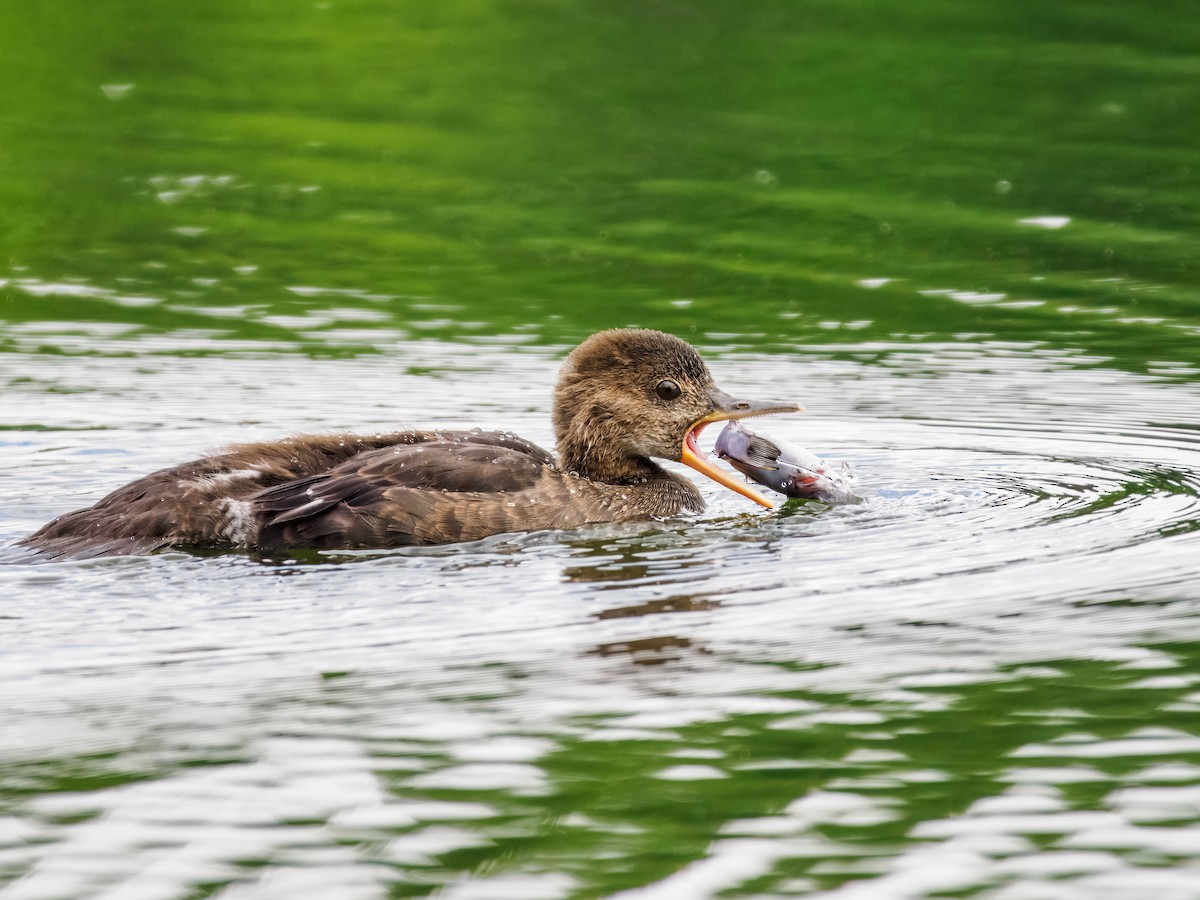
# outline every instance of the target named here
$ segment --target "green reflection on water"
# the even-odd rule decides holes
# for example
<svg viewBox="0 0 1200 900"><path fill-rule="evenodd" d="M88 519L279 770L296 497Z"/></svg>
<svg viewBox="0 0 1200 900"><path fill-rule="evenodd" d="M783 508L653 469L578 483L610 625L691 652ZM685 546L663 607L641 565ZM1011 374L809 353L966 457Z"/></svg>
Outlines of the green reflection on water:
<svg viewBox="0 0 1200 900"><path fill-rule="evenodd" d="M567 343L608 324L640 324L767 349L898 336L985 336L1082 348L1138 370L1153 360L1198 361L1200 311L1196 123L1200 118L1200 26L1184 5L952 3L639 3L333 3L86 4L56 0L0 11L0 75L7 87L0 123L0 188L9 279L83 280L118 296L30 296L13 282L0 289L0 319L13 324L47 321L127 322L137 336L203 330L218 354L225 339L257 340L318 353L372 349L371 332L452 338L527 330L532 339ZM1017 223L1049 215L1071 219L1062 229ZM352 293L296 295L288 286L322 286ZM369 314L328 322L328 308ZM0 325L0 349L23 345ZM871 290L855 282L894 279Z"/></svg>
<svg viewBox="0 0 1200 900"><path fill-rule="evenodd" d="M803 895L787 884L804 876L814 890L831 890L877 869L859 867L873 861L886 872L886 859L928 839L913 833L923 823L953 821L981 800L1003 796L1015 783L1061 793L1063 810L1109 810L1117 787L1156 782L1144 772L1154 764L1190 765L1200 760L1196 751L1164 754L1147 741L1143 749L1118 750L1116 745L1152 722L1155 729L1190 733L1195 704L1184 702L1187 686L1151 688L1144 670L1091 660L1063 660L1001 670L976 683L913 689L931 700L925 706L811 692L780 695L812 706L810 713L723 716L677 729L660 739L602 738L606 726L622 727L620 720L584 722L583 740L564 739L556 752L538 762L551 777L553 791L539 801L503 801L499 792L440 791L438 798L499 801L513 818L537 826L521 830L509 816L480 830L496 838L493 846L454 853L445 860L452 866L495 875L496 870L565 871L577 877L582 887L571 896L605 896L681 872L688 863L713 855L722 839L762 836L777 840L801 836L809 841L797 857L784 852L760 877L731 884L727 896ZM866 801L809 818L789 805L817 791ZM1061 832L1014 821L1013 830L1046 847L1078 826L1065 825ZM1196 647L1185 644L1159 647L1194 672ZM666 774L682 765L713 769L713 775L671 780ZM916 627L940 627L935 623L911 623ZM657 654L640 654L643 664Z"/></svg>
<svg viewBox="0 0 1200 900"><path fill-rule="evenodd" d="M1066 659L963 675L962 683L907 687L906 700L816 690L788 690L773 698L797 710L738 714L719 711L723 696L706 716L694 695L679 700L702 720L629 736L622 717L573 718L551 726L551 751L533 764L547 777L544 790L412 786L413 773L456 769L464 742L344 734L354 746L325 746L331 762L353 763L363 750L392 802L446 804L428 820L333 829L340 847L353 847L359 864L393 868L390 897L420 896L463 877L502 878L505 873L566 873L578 882L564 897L599 897L685 872L687 864L721 852L722 842L759 836L781 848L756 875L744 873L727 884L727 896L790 896L831 889L878 870L906 852L943 843L992 815L992 834L1030 841L1026 850L998 849L1000 857L1061 848L1060 837L1087 830L1087 825L1067 814L1058 828L1054 814L1120 809L1120 788L1178 784L1200 765L1194 739L1173 752L1159 741L1194 732L1195 696L1185 678L1151 679L1159 671L1119 662ZM117 755L67 756L0 768L0 812L21 812L27 798L63 794L69 814L49 804L41 815L56 827L87 819L84 810L122 804L121 786L173 778L187 768L254 763L256 750L203 755L185 750L191 740L209 744L177 720ZM405 708L409 687L350 671L324 684L320 693L276 701L297 708L288 740L315 743L314 760L342 722L367 729L380 710ZM429 861L397 861L386 854L388 841L449 823L472 832L470 845L432 853ZM324 824L324 814L270 823L282 837L275 858L242 858L216 886L254 877L256 868L283 863L313 839L306 826ZM692 650L665 664L658 653L638 651L629 657L630 671L613 668L613 678L632 677L639 662L661 674L665 696L696 660ZM1136 867L1187 864L1185 855L1165 849L1116 846L1111 851ZM1200 663L1194 643L1153 646L1174 673L1195 671ZM1047 809L1020 814L982 811L977 803L1006 798L1055 798ZM495 698L443 697L447 721L465 711L488 715ZM1184 795L1176 818L1150 822L1146 838L1195 821ZM163 830L164 845L187 838L186 815ZM973 896L995 887L981 868L978 880L953 896ZM693 767L690 776L671 778L682 767ZM911 623L911 627L942 628L940 623ZM168 827L183 825L183 839ZM514 685L527 676L514 669Z"/></svg>

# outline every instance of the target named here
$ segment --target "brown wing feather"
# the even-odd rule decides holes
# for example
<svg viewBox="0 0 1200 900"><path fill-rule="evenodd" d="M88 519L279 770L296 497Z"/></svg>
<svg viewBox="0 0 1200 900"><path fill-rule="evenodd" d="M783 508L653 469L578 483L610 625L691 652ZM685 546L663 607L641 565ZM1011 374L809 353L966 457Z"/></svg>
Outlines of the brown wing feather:
<svg viewBox="0 0 1200 900"><path fill-rule="evenodd" d="M533 458L551 460L545 450L512 435L457 432L408 431L370 436L340 434L299 436L283 440L237 445L221 453L151 473L110 493L91 507L62 515L19 543L46 556L79 558L151 552L173 546L236 547L254 543L255 535L242 532L258 529L245 508L237 506L266 488L312 482L356 457L386 448L407 449L422 443L470 440L491 446L526 452ZM323 529L334 528L334 519L328 520Z"/></svg>
<svg viewBox="0 0 1200 900"><path fill-rule="evenodd" d="M455 540L453 521L473 515L479 496L511 496L533 490L551 470L551 456L537 446L508 435L456 433L418 444L389 447L360 454L320 476L294 481L265 490L250 499L261 520L259 543L263 548L351 546L368 547L439 543Z"/></svg>
<svg viewBox="0 0 1200 900"><path fill-rule="evenodd" d="M221 537L231 525L229 499L261 489L269 475L246 468L231 468L216 456L148 474L108 494L93 506L61 515L19 543L50 557L86 558L115 555L142 554L180 544L231 545Z"/></svg>

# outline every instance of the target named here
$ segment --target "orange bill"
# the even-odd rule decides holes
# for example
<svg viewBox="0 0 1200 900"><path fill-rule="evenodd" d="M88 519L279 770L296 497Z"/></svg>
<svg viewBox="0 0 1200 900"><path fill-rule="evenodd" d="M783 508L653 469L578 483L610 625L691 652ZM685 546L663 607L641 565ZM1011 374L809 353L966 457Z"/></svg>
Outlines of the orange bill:
<svg viewBox="0 0 1200 900"><path fill-rule="evenodd" d="M739 478L720 468L699 449L697 439L704 427L713 422L786 412L804 412L804 407L795 403L784 403L737 400L715 387L709 391L715 410L693 424L686 433L681 450L680 461L729 489L769 509L773 508L773 504Z"/></svg>

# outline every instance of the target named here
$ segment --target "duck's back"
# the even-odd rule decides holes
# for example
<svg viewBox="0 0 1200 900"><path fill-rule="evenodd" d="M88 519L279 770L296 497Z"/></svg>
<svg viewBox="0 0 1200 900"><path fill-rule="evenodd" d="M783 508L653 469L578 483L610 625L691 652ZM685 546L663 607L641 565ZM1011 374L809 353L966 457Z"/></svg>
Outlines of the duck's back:
<svg viewBox="0 0 1200 900"><path fill-rule="evenodd" d="M428 433L407 432L399 434L376 436L314 435L234 446L221 453L148 474L110 493L91 507L60 516L20 542L49 556L78 558L146 553L172 546L229 547L244 545L255 524L247 503L262 490L330 470L361 453L395 443L414 442L432 437Z"/></svg>
<svg viewBox="0 0 1200 900"><path fill-rule="evenodd" d="M50 557L86 557L148 553L171 547L276 551L291 548L376 548L466 541L506 532L575 527L583 524L673 514L689 504L672 476L660 486L641 486L641 490L597 483L556 469L551 453L508 433L408 431L376 436L320 435L232 447L225 452L147 475L109 494L94 506L61 516L21 542Z"/></svg>
<svg viewBox="0 0 1200 900"><path fill-rule="evenodd" d="M440 432L421 442L395 444L362 452L323 473L284 483L257 493L250 501L260 522L256 545L263 549L308 548L364 548L438 544L474 540L503 532L572 527L590 520L575 499L581 495L594 499L606 493L603 488L555 469L552 455L531 443L506 433Z"/></svg>

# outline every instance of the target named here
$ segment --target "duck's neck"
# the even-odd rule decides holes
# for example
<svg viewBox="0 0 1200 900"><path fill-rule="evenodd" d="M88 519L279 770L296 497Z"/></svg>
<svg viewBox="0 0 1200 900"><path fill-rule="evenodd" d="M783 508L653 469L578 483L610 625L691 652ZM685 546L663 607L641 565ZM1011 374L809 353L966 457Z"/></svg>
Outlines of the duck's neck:
<svg viewBox="0 0 1200 900"><path fill-rule="evenodd" d="M596 432L572 431L560 436L557 449L560 468L600 483L627 485L643 483L668 477L668 473L648 457L626 455L615 451L613 445Z"/></svg>
<svg viewBox="0 0 1200 900"><path fill-rule="evenodd" d="M597 403L592 387L568 381L556 390L553 416L554 420L559 468L603 485L645 488L637 493L660 514L668 515L686 509L698 511L704 508L702 497L693 482L664 469L636 444L637 428L628 424L632 418L614 411L613 404Z"/></svg>
<svg viewBox="0 0 1200 900"><path fill-rule="evenodd" d="M620 493L622 506L652 516L671 516L687 511L702 512L706 505L700 492L691 480L668 471L652 460L645 458L626 460L601 460L559 453L560 468Z"/></svg>

